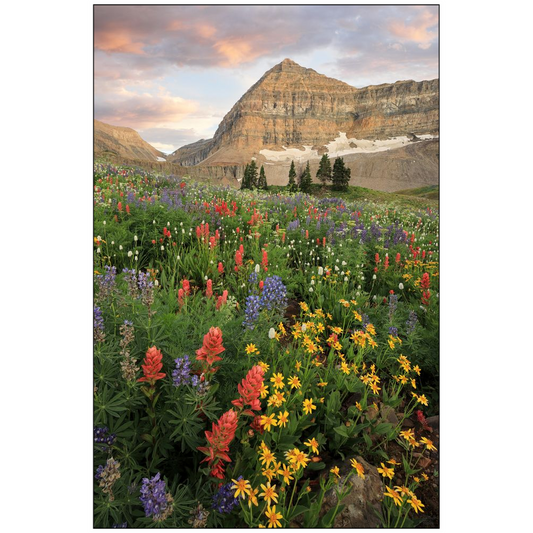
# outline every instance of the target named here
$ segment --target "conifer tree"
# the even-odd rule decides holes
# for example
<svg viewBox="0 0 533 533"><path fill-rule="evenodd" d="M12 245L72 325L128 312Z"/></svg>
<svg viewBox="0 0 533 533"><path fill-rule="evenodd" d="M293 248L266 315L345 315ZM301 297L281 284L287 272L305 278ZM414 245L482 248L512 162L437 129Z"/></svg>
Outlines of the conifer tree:
<svg viewBox="0 0 533 533"><path fill-rule="evenodd" d="M252 160L249 166L249 179L250 187L248 188L252 189L258 187L258 178L257 165L255 161L256 160Z"/></svg>
<svg viewBox="0 0 533 533"><path fill-rule="evenodd" d="M300 190L304 192L309 192L311 187L312 181L312 180L309 161L308 161L304 172L300 179Z"/></svg>
<svg viewBox="0 0 533 533"><path fill-rule="evenodd" d="M325 186L327 181L331 181L332 177L331 176L331 163L326 152L322 157L319 166L316 176L321 182Z"/></svg>
<svg viewBox="0 0 533 533"><path fill-rule="evenodd" d="M249 166L247 163L244 172L243 178L241 182L241 190L247 189L250 188L249 185Z"/></svg>
<svg viewBox="0 0 533 533"><path fill-rule="evenodd" d="M267 182L265 172L263 165L262 165L260 170L257 187L260 189L267 190Z"/></svg>
<svg viewBox="0 0 533 533"><path fill-rule="evenodd" d="M291 163L291 166L289 172L288 190L291 192L295 192L297 188L295 179L296 177L296 172L294 163L294 159Z"/></svg>
<svg viewBox="0 0 533 533"><path fill-rule="evenodd" d="M349 181L351 177L351 173L350 169L345 166L344 162L342 157L338 157L335 161L333 168L332 183L333 181L333 189L343 191L347 190Z"/></svg>

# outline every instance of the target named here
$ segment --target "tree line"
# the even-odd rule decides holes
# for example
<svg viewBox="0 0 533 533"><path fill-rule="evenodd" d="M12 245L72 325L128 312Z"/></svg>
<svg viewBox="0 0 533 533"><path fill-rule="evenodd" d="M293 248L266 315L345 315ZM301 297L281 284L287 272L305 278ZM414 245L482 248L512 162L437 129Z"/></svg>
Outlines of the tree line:
<svg viewBox="0 0 533 533"><path fill-rule="evenodd" d="M327 182L331 182L334 190L344 191L348 189L348 185L351 177L351 170L345 166L342 156L337 158L332 168L328 154L324 154L320 161L316 176L325 188ZM268 187L265 172L262 164L258 175L257 165L254 159L245 168L244 175L241 185L241 189L262 189L266 190ZM305 169L298 180L294 162L293 160L289 169L287 189L291 192L295 192L299 190L303 192L310 192L312 181L309 160Z"/></svg>

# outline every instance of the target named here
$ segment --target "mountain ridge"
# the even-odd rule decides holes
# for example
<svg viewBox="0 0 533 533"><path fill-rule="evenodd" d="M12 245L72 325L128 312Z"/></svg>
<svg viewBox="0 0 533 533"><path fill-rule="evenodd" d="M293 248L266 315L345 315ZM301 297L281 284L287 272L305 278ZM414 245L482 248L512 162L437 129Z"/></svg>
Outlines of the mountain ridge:
<svg viewBox="0 0 533 533"><path fill-rule="evenodd" d="M110 153L128 159L136 160L157 161L166 160L165 154L161 152L142 139L139 133L133 129L128 127L114 126L94 119L94 144L93 148L95 157L106 153Z"/></svg>
<svg viewBox="0 0 533 533"><path fill-rule="evenodd" d="M438 79L421 81L405 80L360 88L356 88L344 82L326 76L287 59L267 70L259 80L250 87L223 118L212 138L181 147L169 156L168 160L188 166L207 164L241 164L255 157L260 161L266 160L260 150L280 150L284 147L302 148L307 145L316 150L321 150L341 133L356 139L383 139L411 134L434 134L438 132Z"/></svg>

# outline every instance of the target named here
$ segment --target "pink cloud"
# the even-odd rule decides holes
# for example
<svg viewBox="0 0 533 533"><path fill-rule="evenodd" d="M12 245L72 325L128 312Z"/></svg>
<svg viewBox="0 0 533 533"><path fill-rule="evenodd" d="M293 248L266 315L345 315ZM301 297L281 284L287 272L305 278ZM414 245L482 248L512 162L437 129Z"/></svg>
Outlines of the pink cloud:
<svg viewBox="0 0 533 533"><path fill-rule="evenodd" d="M99 91L95 97L95 118L102 121L113 125L133 127L135 129L151 128L165 124L174 124L198 110L198 102L171 95L166 91L160 88L155 94L148 92L139 93L130 91L119 84L111 87L108 83L106 91Z"/></svg>
<svg viewBox="0 0 533 533"><path fill-rule="evenodd" d="M96 48L106 52L113 52L136 54L145 54L143 48L145 44L141 41L136 40L127 29L116 29L97 31L96 30L94 40Z"/></svg>
<svg viewBox="0 0 533 533"><path fill-rule="evenodd" d="M391 33L397 38L402 41L413 41L422 44L427 44L434 40L437 36L437 31L429 28L435 27L438 23L438 16L436 11L424 10L410 21L396 20L389 23L388 28Z"/></svg>

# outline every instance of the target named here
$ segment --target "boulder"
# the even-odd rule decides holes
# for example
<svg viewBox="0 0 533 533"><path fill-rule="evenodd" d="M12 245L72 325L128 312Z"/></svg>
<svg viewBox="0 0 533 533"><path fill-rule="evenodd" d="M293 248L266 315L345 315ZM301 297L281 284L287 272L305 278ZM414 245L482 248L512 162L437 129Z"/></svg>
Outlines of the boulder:
<svg viewBox="0 0 533 533"><path fill-rule="evenodd" d="M365 473L365 480L355 474L349 475L353 471L349 458L339 466L341 476L337 488L343 487L346 482L351 486L351 491L341 503L346 505L334 521L333 528L377 528L381 522L375 512L380 510L384 490L381 478L376 468L357 455L356 460L363 465ZM334 489L330 489L326 494L323 501L320 517L324 516L329 510L337 505L337 496Z"/></svg>

